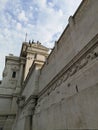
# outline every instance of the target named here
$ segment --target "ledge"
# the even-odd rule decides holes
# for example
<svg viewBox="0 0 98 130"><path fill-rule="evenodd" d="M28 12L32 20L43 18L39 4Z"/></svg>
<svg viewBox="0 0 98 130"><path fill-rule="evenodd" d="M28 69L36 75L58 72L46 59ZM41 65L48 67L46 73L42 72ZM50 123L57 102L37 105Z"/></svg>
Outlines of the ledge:
<svg viewBox="0 0 98 130"><path fill-rule="evenodd" d="M79 69L83 68L88 62L88 59L91 58L91 60L97 57L98 57L98 55L95 51L95 53L93 52L96 47L97 45L98 47L98 33L83 49L65 66L49 83L48 83L46 87L44 87L44 89L40 92L39 93L38 97L40 98L42 95L50 93L52 90L52 88L53 84L56 89L56 85L55 87L54 83L57 82L56 84L59 84L60 86L61 81L58 80L64 80L62 79L61 79L64 74L65 81L66 79L67 81L68 77L69 77L76 73Z"/></svg>

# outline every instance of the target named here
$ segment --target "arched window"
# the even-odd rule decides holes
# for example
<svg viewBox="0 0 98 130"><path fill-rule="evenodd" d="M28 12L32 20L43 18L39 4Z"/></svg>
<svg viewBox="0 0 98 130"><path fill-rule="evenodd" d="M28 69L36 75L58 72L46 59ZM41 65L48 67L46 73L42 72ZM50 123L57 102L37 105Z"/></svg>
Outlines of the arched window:
<svg viewBox="0 0 98 130"><path fill-rule="evenodd" d="M12 74L12 78L16 78L16 73L15 70Z"/></svg>

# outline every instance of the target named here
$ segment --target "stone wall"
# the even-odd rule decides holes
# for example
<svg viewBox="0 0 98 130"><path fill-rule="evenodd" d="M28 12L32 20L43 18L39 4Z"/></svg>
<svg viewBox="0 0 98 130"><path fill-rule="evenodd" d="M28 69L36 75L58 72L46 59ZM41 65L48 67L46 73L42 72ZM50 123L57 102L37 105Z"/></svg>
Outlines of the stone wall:
<svg viewBox="0 0 98 130"><path fill-rule="evenodd" d="M97 0L84 0L84 1L81 6L78 10L74 16L69 18L69 23L68 25L59 39L56 46L55 47L53 51L49 57L46 64L44 66L41 71L41 73L39 81L40 86L39 91L41 91L62 69L62 68L66 66L79 51L95 36L98 32L98 10L97 6L98 2Z"/></svg>
<svg viewBox="0 0 98 130"><path fill-rule="evenodd" d="M38 67L34 66L32 73L29 78L23 89L24 89L22 92L22 96L25 96L25 100L27 100L32 94L36 93L36 89L38 89L35 87L38 87L38 81L39 71Z"/></svg>
<svg viewBox="0 0 98 130"><path fill-rule="evenodd" d="M12 126L14 122L17 110L17 106L16 101L17 97L15 96L10 95L6 95L2 94L1 96L0 94L0 128L3 128L3 130L11 130L12 128Z"/></svg>
<svg viewBox="0 0 98 130"><path fill-rule="evenodd" d="M1 85L0 86L0 128L2 128L4 130L11 130L12 128L12 126L14 122L16 115L18 109L16 101L17 99L17 95L19 94L21 87L23 72L23 64L25 63L25 59L11 55L10 55L6 57L5 62L5 67L3 73L3 80ZM14 72L14 76L13 74Z"/></svg>
<svg viewBox="0 0 98 130"><path fill-rule="evenodd" d="M69 17L69 23L65 30L56 44L54 49L52 53L50 55L46 63L41 70L41 74L39 80L39 96L33 119L33 129L36 130L52 130L75 129L97 129L98 127L98 109L97 101L98 89L98 68L97 70L98 62L98 12L98 7L97 9L98 1L96 0L87 0L83 1L80 7L73 17Z"/></svg>
<svg viewBox="0 0 98 130"><path fill-rule="evenodd" d="M98 21L98 10L97 6L98 4L98 0L84 0L80 6L74 15L74 16L69 18L69 23L68 25L59 39L55 44L55 46L53 50L49 56L46 62L38 74L35 66L31 73L25 82L20 95L20 99L18 112L16 120L13 127L13 130L53 130L76 129L98 129L98 103L97 105L98 100L97 95L98 97ZM40 90L35 94L36 86ZM36 76L39 82L35 81Z"/></svg>
<svg viewBox="0 0 98 130"><path fill-rule="evenodd" d="M98 110L97 112L98 107L97 103L98 85L98 68L97 70L98 62L98 34L78 55L73 61L73 63L66 71L66 67L62 73L58 75L50 85L44 92L39 95L38 104L37 104L33 120L33 125L34 123L33 129L36 130L56 130L61 129L59 130L68 129L72 129L70 128L79 129L83 128L90 129L94 129L98 128L98 122L97 124L98 118ZM74 62L75 59L79 59L78 60Z"/></svg>
<svg viewBox="0 0 98 130"><path fill-rule="evenodd" d="M18 111L16 119L14 123L13 128L15 130L29 130L31 128L32 116L33 112L35 108L38 92L38 88L39 86L38 82L40 73L40 70L45 60L45 58L47 55L48 50L47 48L46 55L44 54L36 54L36 58L33 62L32 66L30 67L29 72L24 83L22 87L21 92L19 96L17 101L18 107Z"/></svg>

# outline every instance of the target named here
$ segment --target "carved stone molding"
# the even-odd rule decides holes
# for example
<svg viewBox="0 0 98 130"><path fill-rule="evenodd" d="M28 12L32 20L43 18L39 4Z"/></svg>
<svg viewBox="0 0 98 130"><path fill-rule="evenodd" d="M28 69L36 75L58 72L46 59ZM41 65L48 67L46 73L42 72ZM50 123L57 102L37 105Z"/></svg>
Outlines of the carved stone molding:
<svg viewBox="0 0 98 130"><path fill-rule="evenodd" d="M32 95L27 99L29 100L25 101L25 103L23 105L23 110L24 116L32 115L35 109L35 108L37 101L37 100L36 96Z"/></svg>
<svg viewBox="0 0 98 130"><path fill-rule="evenodd" d="M15 66L10 69L14 71L19 71L19 67Z"/></svg>
<svg viewBox="0 0 98 130"><path fill-rule="evenodd" d="M22 108L25 102L25 97L23 96L19 96L17 99L17 103L20 109L21 108Z"/></svg>
<svg viewBox="0 0 98 130"><path fill-rule="evenodd" d="M65 67L56 77L57 78L53 79L54 80L50 82L39 94L39 101L38 99L39 103L45 96L47 96L58 87L69 78L72 76L88 64L93 60L97 58L98 56L98 33L91 42L90 40L90 43L86 44L88 45L84 47L74 58L70 63L66 66Z"/></svg>

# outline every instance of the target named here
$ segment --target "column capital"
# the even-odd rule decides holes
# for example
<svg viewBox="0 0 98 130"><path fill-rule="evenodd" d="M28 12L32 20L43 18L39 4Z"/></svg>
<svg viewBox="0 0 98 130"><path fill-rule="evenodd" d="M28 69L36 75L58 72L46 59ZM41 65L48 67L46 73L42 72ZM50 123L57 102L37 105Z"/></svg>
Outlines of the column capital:
<svg viewBox="0 0 98 130"><path fill-rule="evenodd" d="M33 97L33 96L31 97L25 102L24 106L25 116L28 116L33 114L35 109L35 107L37 100L35 97L36 96Z"/></svg>
<svg viewBox="0 0 98 130"><path fill-rule="evenodd" d="M22 108L25 102L25 96L19 96L17 99L17 103L20 109L21 108Z"/></svg>

